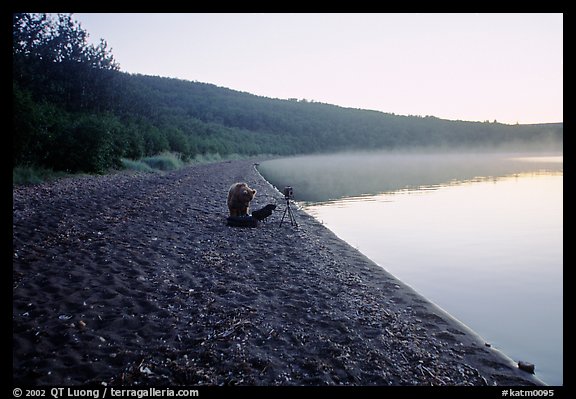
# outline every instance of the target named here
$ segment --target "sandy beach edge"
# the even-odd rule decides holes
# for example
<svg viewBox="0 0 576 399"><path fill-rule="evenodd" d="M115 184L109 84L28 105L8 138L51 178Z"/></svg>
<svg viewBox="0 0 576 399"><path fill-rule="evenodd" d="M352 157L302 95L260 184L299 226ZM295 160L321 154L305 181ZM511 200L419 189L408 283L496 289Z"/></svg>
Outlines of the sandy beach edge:
<svg viewBox="0 0 576 399"><path fill-rule="evenodd" d="M154 385L303 385L308 386L341 385L545 386L536 376L519 369L514 361L486 343L479 335L390 274L296 206L293 210L299 226L278 225L285 205L283 195L260 175L253 159L192 166L178 171L151 175L125 173L112 176L83 177L32 187L13 188L13 382L31 385L59 384ZM272 216L252 229L226 227L226 194L231 182L245 181L258 190L252 210L273 202L279 206Z"/></svg>

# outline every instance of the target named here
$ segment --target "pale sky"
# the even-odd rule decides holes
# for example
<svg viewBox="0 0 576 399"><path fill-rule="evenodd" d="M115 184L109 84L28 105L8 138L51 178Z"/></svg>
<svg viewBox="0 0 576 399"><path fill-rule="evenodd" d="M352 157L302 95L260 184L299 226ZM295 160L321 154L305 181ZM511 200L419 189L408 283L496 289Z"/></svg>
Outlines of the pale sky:
<svg viewBox="0 0 576 399"><path fill-rule="evenodd" d="M72 15L90 35L90 40L96 43L102 38L106 40L122 71L202 82L268 97L305 99L348 107L376 110L403 115L430 115L445 119L477 121L494 120L505 124L563 122L563 14L166 14L78 14Z"/></svg>

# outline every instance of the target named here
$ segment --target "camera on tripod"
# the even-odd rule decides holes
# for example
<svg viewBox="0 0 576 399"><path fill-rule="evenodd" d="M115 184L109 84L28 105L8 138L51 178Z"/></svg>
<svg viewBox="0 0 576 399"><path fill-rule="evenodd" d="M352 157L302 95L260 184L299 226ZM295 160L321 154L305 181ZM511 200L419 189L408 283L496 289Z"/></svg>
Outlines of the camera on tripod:
<svg viewBox="0 0 576 399"><path fill-rule="evenodd" d="M289 199L293 197L293 190L291 186L286 186L285 188L284 186L283 192L285 199Z"/></svg>
<svg viewBox="0 0 576 399"><path fill-rule="evenodd" d="M282 192L284 195L286 203L286 207L283 214L282 218L280 222L280 226L282 226L282 224L287 214L292 226L298 226L298 225L292 212L291 206L290 205L290 201L293 197L293 190L291 186L285 186Z"/></svg>

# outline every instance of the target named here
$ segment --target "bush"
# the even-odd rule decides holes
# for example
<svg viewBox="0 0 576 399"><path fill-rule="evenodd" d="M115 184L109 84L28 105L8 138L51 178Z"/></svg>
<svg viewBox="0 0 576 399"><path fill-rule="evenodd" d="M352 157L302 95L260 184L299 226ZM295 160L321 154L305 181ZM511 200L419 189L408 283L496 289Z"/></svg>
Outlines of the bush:
<svg viewBox="0 0 576 399"><path fill-rule="evenodd" d="M147 164L141 161L136 161L128 159L122 158L121 160L121 164L124 170L125 169L132 170L140 172L152 173L156 171L153 169Z"/></svg>
<svg viewBox="0 0 576 399"><path fill-rule="evenodd" d="M46 165L50 166L57 170L72 172L104 173L108 170L120 166L120 153L117 145L115 145L114 139L121 127L116 118L103 115L75 115L70 124L61 126L47 150L48 155Z"/></svg>
<svg viewBox="0 0 576 399"><path fill-rule="evenodd" d="M42 167L21 166L13 168L13 185L30 185L39 184L45 181L67 176L67 174L62 172L56 172L51 169L41 168Z"/></svg>
<svg viewBox="0 0 576 399"><path fill-rule="evenodd" d="M168 152L164 152L155 156L143 158L142 161L146 164L151 168L163 171L173 170L181 168L184 164L178 155L174 153Z"/></svg>
<svg viewBox="0 0 576 399"><path fill-rule="evenodd" d="M196 163L204 163L217 162L222 160L222 156L218 153L208 153L204 154L199 154L195 155L192 161Z"/></svg>

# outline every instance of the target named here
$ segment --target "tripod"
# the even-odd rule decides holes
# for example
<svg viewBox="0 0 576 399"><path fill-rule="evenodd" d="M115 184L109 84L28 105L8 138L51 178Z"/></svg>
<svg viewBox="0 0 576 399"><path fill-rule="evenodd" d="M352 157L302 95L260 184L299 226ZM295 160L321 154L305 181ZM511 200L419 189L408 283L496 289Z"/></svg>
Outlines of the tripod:
<svg viewBox="0 0 576 399"><path fill-rule="evenodd" d="M298 227L298 225L292 212L292 210L290 204L290 198L289 196L285 196L286 203L286 207L284 211L283 215L281 219L280 226L281 228L284 219L287 213L290 220L291 225L294 226Z"/></svg>

